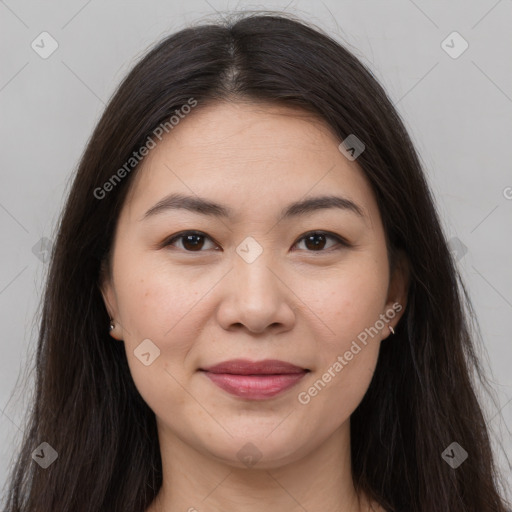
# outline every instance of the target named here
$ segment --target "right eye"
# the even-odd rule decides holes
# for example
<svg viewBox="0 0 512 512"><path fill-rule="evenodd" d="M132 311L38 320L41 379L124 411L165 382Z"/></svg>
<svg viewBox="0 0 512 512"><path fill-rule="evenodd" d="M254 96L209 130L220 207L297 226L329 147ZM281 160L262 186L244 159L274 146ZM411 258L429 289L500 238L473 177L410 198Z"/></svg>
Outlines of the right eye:
<svg viewBox="0 0 512 512"><path fill-rule="evenodd" d="M204 245L204 240L205 238L211 241L211 238L205 234L199 231L185 231L172 236L163 245L163 247L174 246L174 241L181 241L182 247L180 248L187 252L200 252ZM214 245L215 248L219 246Z"/></svg>

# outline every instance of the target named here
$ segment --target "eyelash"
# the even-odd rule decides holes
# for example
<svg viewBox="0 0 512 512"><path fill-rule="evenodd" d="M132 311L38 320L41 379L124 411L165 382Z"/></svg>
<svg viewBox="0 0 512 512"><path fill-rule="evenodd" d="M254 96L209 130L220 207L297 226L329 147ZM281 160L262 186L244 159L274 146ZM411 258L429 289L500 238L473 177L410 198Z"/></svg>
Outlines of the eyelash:
<svg viewBox="0 0 512 512"><path fill-rule="evenodd" d="M311 231L304 234L304 235L295 242L294 246L309 236L314 235L324 235L328 238L334 239L342 247L334 248L334 250L339 250L345 248L351 247L352 245L348 243L345 239L336 234L325 231ZM175 235L163 242L162 247L167 247L172 245L175 241L183 238L188 235L192 235L203 236L213 241L209 236L202 232L190 230L182 232ZM310 251L306 250L306 252L316 253L331 252L332 248L316 251ZM203 250L193 251L189 251L185 249L179 249L189 253L195 253L206 252Z"/></svg>

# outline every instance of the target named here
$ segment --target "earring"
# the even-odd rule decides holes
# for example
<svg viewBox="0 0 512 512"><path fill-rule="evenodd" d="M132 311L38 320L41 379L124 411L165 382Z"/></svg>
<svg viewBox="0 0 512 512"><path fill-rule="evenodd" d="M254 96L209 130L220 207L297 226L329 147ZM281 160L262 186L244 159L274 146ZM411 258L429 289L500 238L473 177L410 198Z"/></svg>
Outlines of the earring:
<svg viewBox="0 0 512 512"><path fill-rule="evenodd" d="M389 326L389 329L394 336L395 332L392 326Z"/></svg>
<svg viewBox="0 0 512 512"><path fill-rule="evenodd" d="M115 326L115 325L112 319L110 321L110 331L114 330Z"/></svg>

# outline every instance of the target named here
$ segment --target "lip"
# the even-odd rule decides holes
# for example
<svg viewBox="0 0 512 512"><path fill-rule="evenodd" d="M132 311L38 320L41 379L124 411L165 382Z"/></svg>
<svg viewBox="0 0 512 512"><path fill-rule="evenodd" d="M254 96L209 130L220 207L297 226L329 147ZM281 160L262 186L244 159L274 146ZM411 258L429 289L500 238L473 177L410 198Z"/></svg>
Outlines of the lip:
<svg viewBox="0 0 512 512"><path fill-rule="evenodd" d="M238 397L255 400L262 400L273 397L292 387L302 379L310 370L282 361L269 359L255 362L244 359L235 359L212 366L200 369L212 382L225 391Z"/></svg>
<svg viewBox="0 0 512 512"><path fill-rule="evenodd" d="M272 359L268 359L260 361L252 361L245 359L233 359L208 367L200 369L212 373L220 374L251 375L263 375L292 374L301 373L308 370L284 361Z"/></svg>

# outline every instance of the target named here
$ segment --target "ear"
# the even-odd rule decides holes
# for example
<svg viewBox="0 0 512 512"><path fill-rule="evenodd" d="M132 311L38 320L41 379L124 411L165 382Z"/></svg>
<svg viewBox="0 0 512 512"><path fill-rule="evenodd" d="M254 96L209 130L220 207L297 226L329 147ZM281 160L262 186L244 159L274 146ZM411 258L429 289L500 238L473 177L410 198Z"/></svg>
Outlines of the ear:
<svg viewBox="0 0 512 512"><path fill-rule="evenodd" d="M391 333L389 326L395 329L406 308L410 277L410 264L405 251L399 250L396 255L395 264L391 274L386 305L383 314L387 316L389 320L384 330L384 335L382 339L387 338Z"/></svg>
<svg viewBox="0 0 512 512"><path fill-rule="evenodd" d="M114 322L115 328L109 331L110 335L117 340L122 340L120 333L121 327L119 322L115 320L119 317L118 312L116 295L115 293L111 274L108 267L108 260L106 258L101 261L99 280L98 281L98 286L102 295L106 309L110 317ZM109 329L108 325L104 328Z"/></svg>

